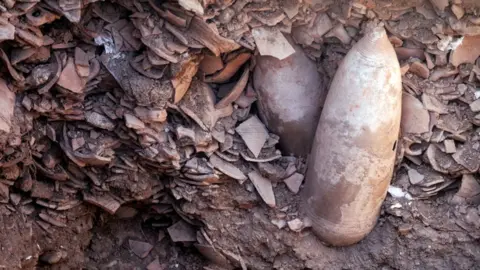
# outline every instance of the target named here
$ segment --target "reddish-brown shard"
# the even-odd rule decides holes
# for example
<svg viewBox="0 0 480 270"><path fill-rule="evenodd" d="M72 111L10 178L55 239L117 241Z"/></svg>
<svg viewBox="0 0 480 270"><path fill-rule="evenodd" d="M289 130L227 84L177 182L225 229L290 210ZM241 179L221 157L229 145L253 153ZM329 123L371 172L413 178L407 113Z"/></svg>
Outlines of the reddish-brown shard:
<svg viewBox="0 0 480 270"><path fill-rule="evenodd" d="M75 65L73 57L69 57L67 61L67 63L60 76L59 80L57 82L58 85L70 91L78 94L83 93L84 87L85 89L86 80L80 77L76 70L76 66Z"/></svg>
<svg viewBox="0 0 480 270"><path fill-rule="evenodd" d="M221 57L208 54L205 54L200 64L200 70L206 75L210 75L220 70L224 67Z"/></svg>
<svg viewBox="0 0 480 270"><path fill-rule="evenodd" d="M221 109L229 105L233 102L237 100L240 96L245 88L248 82L249 75L249 71L248 67L246 67L242 75L235 85L229 92L229 93L220 100L215 106L216 109Z"/></svg>
<svg viewBox="0 0 480 270"><path fill-rule="evenodd" d="M84 201L85 201L101 208L106 211L112 215L114 215L116 211L117 211L121 204L117 201L110 195L106 193L100 196L95 196L85 191L84 193L83 191L83 197Z"/></svg>
<svg viewBox="0 0 480 270"><path fill-rule="evenodd" d="M450 58L450 63L455 66L459 66L461 64L466 63L470 63L474 64L476 60L480 55L480 35L478 36L465 36L461 44L451 53Z"/></svg>
<svg viewBox="0 0 480 270"><path fill-rule="evenodd" d="M189 88L193 78L198 71L199 63L200 58L198 56L194 56L185 61L181 61L180 63L176 64L171 64L170 67L174 76L171 80L171 82L175 90L174 99L174 104L178 103L185 95Z"/></svg>
<svg viewBox="0 0 480 270"><path fill-rule="evenodd" d="M153 247L154 246L149 243L140 241L130 240L129 241L129 246L133 253L138 256L138 257L143 258L147 257L150 252L153 248Z"/></svg>
<svg viewBox="0 0 480 270"><path fill-rule="evenodd" d="M9 133L11 128L11 120L13 116L14 111L15 99L15 94L9 90L4 80L0 78L0 109L1 107L0 114L0 131L3 132Z"/></svg>
<svg viewBox="0 0 480 270"><path fill-rule="evenodd" d="M429 130L430 116L428 112L423 105L418 99L413 96L404 93L402 99L402 115L401 126L402 132L407 133L413 133L418 134L430 131Z"/></svg>
<svg viewBox="0 0 480 270"><path fill-rule="evenodd" d="M251 55L250 53L240 53L232 59L226 64L225 68L215 74L205 78L205 82L212 83L224 83L230 80L242 66L245 63L250 59Z"/></svg>
<svg viewBox="0 0 480 270"><path fill-rule="evenodd" d="M422 78L426 79L430 76L430 72L427 66L421 62L415 61L410 66L409 71L413 73Z"/></svg>
<svg viewBox="0 0 480 270"><path fill-rule="evenodd" d="M234 41L221 36L217 33L201 18L195 15L191 20L188 32L189 35L196 40L212 51L217 56L223 53L229 52L240 48L240 45Z"/></svg>

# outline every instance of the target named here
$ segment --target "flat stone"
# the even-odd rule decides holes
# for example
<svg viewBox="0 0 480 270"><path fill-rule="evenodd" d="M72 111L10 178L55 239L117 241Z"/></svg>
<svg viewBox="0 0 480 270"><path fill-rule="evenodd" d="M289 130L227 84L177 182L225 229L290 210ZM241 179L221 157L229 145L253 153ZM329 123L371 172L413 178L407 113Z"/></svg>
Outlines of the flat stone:
<svg viewBox="0 0 480 270"><path fill-rule="evenodd" d="M279 30L275 30L261 27L252 29L252 35L254 39L258 49L260 55L268 55L272 56L281 60L286 58L296 52L295 50L288 41Z"/></svg>
<svg viewBox="0 0 480 270"><path fill-rule="evenodd" d="M263 177L256 171L253 171L248 174L249 179L251 180L260 196L264 201L265 203L271 207L275 207L276 203L274 194L272 184L269 180Z"/></svg>
<svg viewBox="0 0 480 270"><path fill-rule="evenodd" d="M268 132L264 124L260 121L258 117L254 115L239 125L235 130L242 138L249 149L253 154L257 159L265 143L269 137Z"/></svg>
<svg viewBox="0 0 480 270"><path fill-rule="evenodd" d="M153 244L152 246L150 243L139 241L133 240L129 240L129 246L133 253L138 256L138 257L143 258L147 257L150 252L153 248Z"/></svg>
<svg viewBox="0 0 480 270"><path fill-rule="evenodd" d="M287 186L289 190L296 194L297 194L303 181L304 177L303 175L298 173L294 173L294 174L284 180L284 182Z"/></svg>
<svg viewBox="0 0 480 270"><path fill-rule="evenodd" d="M402 113L401 126L403 133L408 133L419 134L424 133L429 131L430 116L428 112L423 105L418 99L411 95L403 93L402 98Z"/></svg>

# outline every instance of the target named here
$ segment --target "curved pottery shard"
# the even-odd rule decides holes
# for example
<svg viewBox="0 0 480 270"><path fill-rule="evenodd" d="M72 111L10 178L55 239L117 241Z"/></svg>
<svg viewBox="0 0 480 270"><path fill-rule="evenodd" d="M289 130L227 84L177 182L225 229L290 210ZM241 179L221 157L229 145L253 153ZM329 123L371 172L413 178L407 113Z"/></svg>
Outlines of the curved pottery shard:
<svg viewBox="0 0 480 270"><path fill-rule="evenodd" d="M326 95L325 83L317 70L315 63L307 57L299 46L295 46L295 53L287 58L280 60L270 56L261 56L257 57L253 80L255 89L258 95L258 105L261 118L269 130L280 136L280 143L282 150L285 154L293 154L297 156L307 156L310 152L315 130Z"/></svg>
<svg viewBox="0 0 480 270"><path fill-rule="evenodd" d="M303 197L304 201L303 208L312 222L314 232L322 240L336 246L343 246L353 244L364 238L373 228L376 222L392 176L401 116L401 80L400 69L395 52L383 28L376 28L361 39L348 53L339 67L332 82L320 119L313 144Z"/></svg>

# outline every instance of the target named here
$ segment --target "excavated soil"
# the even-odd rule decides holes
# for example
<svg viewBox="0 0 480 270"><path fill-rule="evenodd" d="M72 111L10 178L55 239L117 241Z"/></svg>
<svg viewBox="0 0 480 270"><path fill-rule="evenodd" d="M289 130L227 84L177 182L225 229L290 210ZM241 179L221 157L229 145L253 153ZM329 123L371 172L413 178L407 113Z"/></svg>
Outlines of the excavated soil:
<svg viewBox="0 0 480 270"><path fill-rule="evenodd" d="M476 269L480 263L480 183L477 178L480 165L480 107L478 90L480 85L480 6L475 0L335 1L142 1L17 1L3 0L0 7L1 106L0 119L0 269L334 269ZM238 128L239 124L250 124L257 114L252 72L256 58L261 53L284 55L275 42L284 36L301 46L326 81L331 81L340 62L352 46L371 26L383 24L396 51L402 70L404 105L396 166L390 188L374 230L360 243L347 247L331 247L317 239L311 231L300 207L302 191L295 193L282 181L295 173L305 175L305 159L281 155L276 145L280 138L261 127L251 132L265 139L259 146L248 141ZM273 188L274 202L252 180L251 172L259 172ZM251 33L254 28L268 28L277 38L263 37L267 45Z"/></svg>

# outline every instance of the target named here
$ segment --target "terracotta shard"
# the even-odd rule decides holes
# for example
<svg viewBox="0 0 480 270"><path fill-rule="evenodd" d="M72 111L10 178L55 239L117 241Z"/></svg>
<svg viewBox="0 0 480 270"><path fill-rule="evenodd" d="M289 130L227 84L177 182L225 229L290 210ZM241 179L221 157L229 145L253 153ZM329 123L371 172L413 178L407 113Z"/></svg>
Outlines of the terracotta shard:
<svg viewBox="0 0 480 270"><path fill-rule="evenodd" d="M165 266L161 264L160 263L158 258L156 259L147 265L146 269L149 270L164 270L165 268Z"/></svg>
<svg viewBox="0 0 480 270"><path fill-rule="evenodd" d="M3 62L3 63L6 67L8 71L14 80L19 81L23 81L26 79L19 73L18 73L16 69L12 66L8 57L4 51L2 50L4 49L0 49L0 58Z"/></svg>
<svg viewBox="0 0 480 270"><path fill-rule="evenodd" d="M205 78L205 82L212 83L224 83L229 81L236 73L241 67L244 64L250 59L251 55L250 53L240 53L232 59L226 64L225 68L213 75L209 76Z"/></svg>
<svg viewBox="0 0 480 270"><path fill-rule="evenodd" d="M203 130L207 131L212 129L215 125L218 119L218 116L214 106L215 97L211 88L207 84L196 79L194 79L191 84L191 88L184 97L178 104L181 110L186 114L192 118Z"/></svg>
<svg viewBox="0 0 480 270"><path fill-rule="evenodd" d="M444 9L449 6L449 1L447 0L430 0L431 4L438 10L442 12L446 10Z"/></svg>
<svg viewBox="0 0 480 270"><path fill-rule="evenodd" d="M266 204L270 206L271 207L275 207L276 205L275 196L273 190L273 188L271 182L267 179L261 176L258 172L254 171L253 171L248 174L249 179L251 180L260 196Z"/></svg>
<svg viewBox="0 0 480 270"><path fill-rule="evenodd" d="M83 137L79 137L77 138L73 138L71 143L72 145L72 150L75 151L79 149L85 145L85 139Z"/></svg>
<svg viewBox="0 0 480 270"><path fill-rule="evenodd" d="M0 131L2 132L9 133L11 129L11 119L13 118L15 102L15 94L8 89L6 82L2 79L0 79L0 96L2 97L0 100L0 108L2 108L0 111Z"/></svg>
<svg viewBox="0 0 480 270"><path fill-rule="evenodd" d="M240 45L234 41L223 37L217 33L201 18L197 16L194 16L191 21L189 27L188 32L190 36L202 44L213 52L217 56L223 53L229 52L240 48Z"/></svg>
<svg viewBox="0 0 480 270"><path fill-rule="evenodd" d="M37 52L37 48L29 47L25 47L27 48L22 48L18 49L18 48L12 50L10 60L11 58L11 64L14 65L15 65L27 59L33 55Z"/></svg>
<svg viewBox="0 0 480 270"><path fill-rule="evenodd" d="M57 82L58 85L74 93L78 94L83 93L86 84L86 80L84 78L80 77L78 73L77 72L73 57L69 57L67 61L67 63L60 76Z"/></svg>
<svg viewBox="0 0 480 270"><path fill-rule="evenodd" d="M320 13L322 14L317 14L311 26L307 25L302 26L292 29L292 36L298 43L306 45L311 45L315 41L319 42L324 34L325 34L333 28L333 24L329 16L325 13Z"/></svg>
<svg viewBox="0 0 480 270"><path fill-rule="evenodd" d="M144 122L165 122L167 119L167 112L165 109L159 110L161 109L153 109L142 107L136 107L134 110L135 114L138 118Z"/></svg>
<svg viewBox="0 0 480 270"><path fill-rule="evenodd" d="M202 61L200 63L199 69L207 75L210 75L222 69L223 69L224 65L222 60L221 57L209 54L205 54Z"/></svg>
<svg viewBox="0 0 480 270"><path fill-rule="evenodd" d="M195 242L197 241L195 229L189 224L182 220L181 220L176 223L168 228L167 230L170 237L173 242Z"/></svg>
<svg viewBox="0 0 480 270"><path fill-rule="evenodd" d="M259 120L257 116L254 115L239 125L235 130L242 138L249 149L257 159L258 155L259 157L260 152L268 138L269 137L268 132L263 123Z"/></svg>
<svg viewBox="0 0 480 270"><path fill-rule="evenodd" d="M427 110L441 114L448 114L448 106L443 103L434 96L425 93L423 94L422 95L422 100L423 104Z"/></svg>
<svg viewBox="0 0 480 270"><path fill-rule="evenodd" d="M212 165L220 171L228 176L233 178L242 182L246 180L247 178L237 167L225 161L214 154L214 155L210 156L209 162L213 164Z"/></svg>
<svg viewBox="0 0 480 270"><path fill-rule="evenodd" d="M449 154L455 153L456 151L455 141L450 139L444 141L445 152Z"/></svg>
<svg viewBox="0 0 480 270"><path fill-rule="evenodd" d="M33 26L39 26L50 23L54 21L59 18L61 18L59 16L37 5L29 11L28 11L26 15L26 22Z"/></svg>
<svg viewBox="0 0 480 270"><path fill-rule="evenodd" d="M460 188L457 192L452 199L452 203L457 204L465 203L465 202L469 203L476 204L480 203L480 183L474 175L468 174L464 174L462 178Z"/></svg>
<svg viewBox="0 0 480 270"><path fill-rule="evenodd" d="M13 40L15 36L15 26L14 26L5 18L0 18L0 42L7 40Z"/></svg>
<svg viewBox="0 0 480 270"><path fill-rule="evenodd" d="M455 66L459 66L461 64L466 63L470 63L474 64L476 60L480 55L480 35L476 36L464 36L461 44L451 53L450 58L450 63Z"/></svg>
<svg viewBox="0 0 480 270"><path fill-rule="evenodd" d="M92 204L101 208L107 212L113 216L120 206L120 203L111 196L110 194L106 193L100 196L96 196L84 190L83 194L83 198L85 202Z"/></svg>
<svg viewBox="0 0 480 270"><path fill-rule="evenodd" d="M450 155L444 153L436 146L434 144L430 144L426 151L426 156L429 162L434 170L444 174L453 173L457 172L463 169L463 166L459 165Z"/></svg>
<svg viewBox="0 0 480 270"><path fill-rule="evenodd" d="M103 115L99 113L95 112L85 112L85 120L89 123L96 127L112 131L115 127L115 123L113 123L110 119Z"/></svg>
<svg viewBox="0 0 480 270"><path fill-rule="evenodd" d="M412 185L416 185L422 182L425 178L425 176L417 171L418 170L413 169L409 169L408 172L409 180Z"/></svg>
<svg viewBox="0 0 480 270"><path fill-rule="evenodd" d="M411 72L424 79L426 79L430 76L430 72L427 66L424 64L418 61L414 61L416 62L411 63L409 70Z"/></svg>
<svg viewBox="0 0 480 270"><path fill-rule="evenodd" d="M458 150L452 155L452 158L459 164L463 166L473 173L477 171L480 167L480 142L475 142L468 141L464 145L460 146Z"/></svg>
<svg viewBox="0 0 480 270"><path fill-rule="evenodd" d="M178 2L180 6L187 10L194 12L197 15L202 16L204 15L204 11L203 7L199 1L195 0L179 0Z"/></svg>
<svg viewBox="0 0 480 270"><path fill-rule="evenodd" d="M128 128L136 129L136 130L145 128L145 124L139 119L133 115L129 114L125 114L124 116L125 120L125 123Z"/></svg>
<svg viewBox="0 0 480 270"><path fill-rule="evenodd" d="M182 99L189 88L191 84L193 78L197 72L199 65L200 57L194 56L186 60L179 63L175 65L173 63L170 67L173 75L171 82L175 90L174 99L174 104L178 103Z"/></svg>
<svg viewBox="0 0 480 270"><path fill-rule="evenodd" d="M216 109L220 109L225 107L229 105L233 102L237 100L240 96L248 83L249 73L250 72L248 67L245 67L241 77L240 78L236 83L234 87L229 91L229 93L224 96L215 106Z"/></svg>
<svg viewBox="0 0 480 270"><path fill-rule="evenodd" d="M296 52L295 50L288 41L279 30L275 30L266 28L254 28L252 31L252 35L254 39L258 49L261 55L269 55L281 60L286 58Z"/></svg>
<svg viewBox="0 0 480 270"><path fill-rule="evenodd" d="M338 24L326 34L325 37L334 37L341 41L344 44L350 44L350 43L352 39L349 34L346 30L343 24Z"/></svg>
<svg viewBox="0 0 480 270"><path fill-rule="evenodd" d="M419 58L417 59L424 60L425 58L424 51L423 49L409 48L402 47L398 47L394 49L397 55L398 60L407 60L410 58Z"/></svg>
<svg viewBox="0 0 480 270"><path fill-rule="evenodd" d="M9 187L6 185L0 182L0 203L8 203L9 201Z"/></svg>
<svg viewBox="0 0 480 270"><path fill-rule="evenodd" d="M249 15L260 22L264 25L269 26L274 26L281 22L286 18L286 17L285 13L281 10L278 10L274 11L267 11L261 12L263 11L257 12L249 12Z"/></svg>
<svg viewBox="0 0 480 270"><path fill-rule="evenodd" d="M297 194L304 179L304 177L303 175L298 173L294 173L294 174L287 178L283 180L284 182L287 186L289 190L296 194Z"/></svg>
<svg viewBox="0 0 480 270"><path fill-rule="evenodd" d="M430 131L429 130L430 116L427 110L423 106L423 105L418 99L411 95L404 93L402 97L402 115L401 126L402 132L407 133L412 133L419 134Z"/></svg>
<svg viewBox="0 0 480 270"><path fill-rule="evenodd" d="M150 252L153 248L153 244L152 246L150 243L139 241L133 240L129 240L129 246L133 253L142 259L147 257Z"/></svg>

